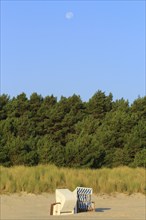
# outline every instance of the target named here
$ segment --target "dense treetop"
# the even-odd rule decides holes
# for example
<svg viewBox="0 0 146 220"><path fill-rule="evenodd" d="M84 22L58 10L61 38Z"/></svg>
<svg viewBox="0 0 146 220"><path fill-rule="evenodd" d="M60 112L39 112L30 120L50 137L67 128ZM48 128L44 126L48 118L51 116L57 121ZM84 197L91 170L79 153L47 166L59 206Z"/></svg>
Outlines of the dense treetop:
<svg viewBox="0 0 146 220"><path fill-rule="evenodd" d="M58 166L98 168L103 167L114 167L124 165L136 167L139 166L145 166L146 160L146 96L137 98L130 106L127 100L122 99L114 101L111 92L108 96L103 92L99 90L90 98L88 102L83 102L79 96L75 94L67 98L62 96L59 101L53 95L44 97L34 92L28 99L25 93L12 98L5 94L0 95L0 164L5 166L22 165L32 165L53 163Z"/></svg>

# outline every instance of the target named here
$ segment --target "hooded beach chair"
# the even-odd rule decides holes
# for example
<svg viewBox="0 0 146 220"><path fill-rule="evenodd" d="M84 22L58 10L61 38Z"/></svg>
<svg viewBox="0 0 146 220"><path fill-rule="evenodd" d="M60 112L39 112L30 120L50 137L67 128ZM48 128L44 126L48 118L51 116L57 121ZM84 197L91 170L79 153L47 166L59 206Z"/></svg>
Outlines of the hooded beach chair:
<svg viewBox="0 0 146 220"><path fill-rule="evenodd" d="M76 211L77 202L77 198L75 194L69 190L67 189L56 189L56 202L51 205L51 207L50 214L53 215L61 215L74 214Z"/></svg>
<svg viewBox="0 0 146 220"><path fill-rule="evenodd" d="M93 191L92 188L81 187L77 187L74 191L73 193L76 195L77 199L77 203L76 210L77 208L76 212L94 211L95 209L95 204L92 200L92 195Z"/></svg>

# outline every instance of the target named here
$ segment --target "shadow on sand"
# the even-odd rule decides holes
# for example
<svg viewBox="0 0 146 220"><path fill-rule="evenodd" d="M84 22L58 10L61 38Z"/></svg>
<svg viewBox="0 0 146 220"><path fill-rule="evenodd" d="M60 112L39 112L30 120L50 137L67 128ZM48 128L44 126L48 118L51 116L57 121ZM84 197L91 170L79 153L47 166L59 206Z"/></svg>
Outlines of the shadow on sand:
<svg viewBox="0 0 146 220"><path fill-rule="evenodd" d="M95 208L95 212L103 212L107 210L111 210L111 208Z"/></svg>

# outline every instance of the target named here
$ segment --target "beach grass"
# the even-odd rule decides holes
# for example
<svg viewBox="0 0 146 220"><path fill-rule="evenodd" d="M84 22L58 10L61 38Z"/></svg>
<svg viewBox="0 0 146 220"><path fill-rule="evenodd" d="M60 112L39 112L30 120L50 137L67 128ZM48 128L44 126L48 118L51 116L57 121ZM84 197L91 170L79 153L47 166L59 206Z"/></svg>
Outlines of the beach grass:
<svg viewBox="0 0 146 220"><path fill-rule="evenodd" d="M146 186L146 170L143 168L138 168L120 167L109 169L111 168L93 169L85 169L63 168L59 168L54 165L39 165L34 167L16 166L8 168L0 166L0 194L11 193L19 193L23 192L39 194L45 192L50 193L54 193L56 188L67 188L72 191L78 186L90 187L93 188L94 193L105 193L110 194L118 192L121 193L126 193L130 194L137 193L141 193L145 194Z"/></svg>

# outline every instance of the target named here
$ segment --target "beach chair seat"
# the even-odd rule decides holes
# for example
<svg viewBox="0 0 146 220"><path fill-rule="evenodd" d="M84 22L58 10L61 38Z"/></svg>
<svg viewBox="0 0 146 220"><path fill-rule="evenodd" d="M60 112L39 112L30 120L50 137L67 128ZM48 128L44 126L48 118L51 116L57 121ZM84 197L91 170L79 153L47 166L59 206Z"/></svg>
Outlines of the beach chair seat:
<svg viewBox="0 0 146 220"><path fill-rule="evenodd" d="M78 212L94 211L95 209L95 204L92 200L92 192L93 192L92 188L81 187L77 187L74 191L74 193L77 197L77 212Z"/></svg>
<svg viewBox="0 0 146 220"><path fill-rule="evenodd" d="M52 204L51 203L51 207L50 214L53 215L61 215L74 214L76 209L77 199L75 194L74 193L67 189L56 189L56 202Z"/></svg>

